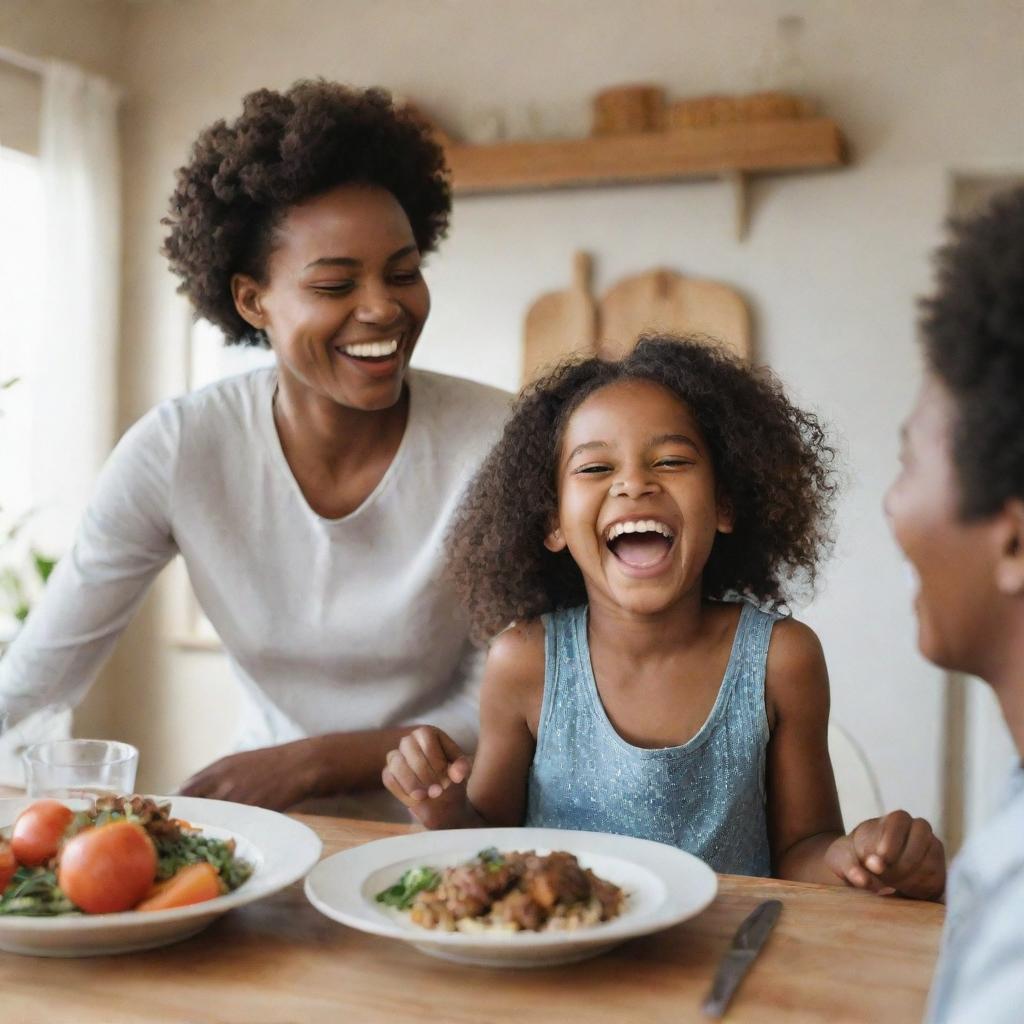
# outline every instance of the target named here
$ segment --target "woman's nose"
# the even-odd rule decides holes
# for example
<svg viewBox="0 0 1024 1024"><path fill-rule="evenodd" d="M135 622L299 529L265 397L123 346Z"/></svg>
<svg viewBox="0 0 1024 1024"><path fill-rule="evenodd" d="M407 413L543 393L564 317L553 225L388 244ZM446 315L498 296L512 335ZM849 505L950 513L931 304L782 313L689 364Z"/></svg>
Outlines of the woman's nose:
<svg viewBox="0 0 1024 1024"><path fill-rule="evenodd" d="M373 286L368 286L360 297L355 313L357 319L362 323L386 326L393 324L402 317L402 307L384 284Z"/></svg>

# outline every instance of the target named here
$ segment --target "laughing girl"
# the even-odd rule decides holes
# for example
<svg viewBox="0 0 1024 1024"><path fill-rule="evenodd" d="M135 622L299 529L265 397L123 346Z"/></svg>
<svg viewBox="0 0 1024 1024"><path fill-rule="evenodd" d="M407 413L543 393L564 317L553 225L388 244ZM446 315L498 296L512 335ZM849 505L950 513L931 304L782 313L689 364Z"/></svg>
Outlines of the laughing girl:
<svg viewBox="0 0 1024 1024"><path fill-rule="evenodd" d="M779 610L791 588L813 584L820 556L828 544L834 456L815 417L792 406L770 374L747 369L712 348L671 338L644 338L626 359L566 363L528 390L471 488L451 535L451 571L479 636L493 636L483 685L481 741L473 765L440 729L415 729L388 757L383 783L429 828L522 824L629 834L677 845L724 872L836 883L923 898L939 897L945 880L944 850L927 822L898 811L844 832L827 745L829 698L826 664L815 633Z"/></svg>

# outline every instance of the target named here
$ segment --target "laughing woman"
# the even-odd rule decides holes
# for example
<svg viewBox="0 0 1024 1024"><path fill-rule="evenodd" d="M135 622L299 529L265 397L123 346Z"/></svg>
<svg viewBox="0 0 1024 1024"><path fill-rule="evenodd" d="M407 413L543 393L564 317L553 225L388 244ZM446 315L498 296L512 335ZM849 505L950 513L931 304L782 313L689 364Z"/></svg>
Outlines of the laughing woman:
<svg viewBox="0 0 1024 1024"><path fill-rule="evenodd" d="M15 718L40 706L80 700L151 581L175 554L182 554L201 605L218 633L247 699L232 753L187 780L183 792L280 808L314 797L379 787L379 764L411 726L426 721L471 741L476 729L477 660L452 594L441 578L443 536L461 491L499 429L507 407L504 393L466 381L408 368L431 305L420 262L446 232L451 201L442 153L422 127L380 90L356 91L325 82L303 82L282 93L262 89L245 97L243 113L232 125L220 120L200 134L172 195L165 252L197 314L219 326L230 344L270 345L277 365L223 381L156 407L124 436L103 471L72 550L60 563L40 604L0 664L0 709Z"/></svg>

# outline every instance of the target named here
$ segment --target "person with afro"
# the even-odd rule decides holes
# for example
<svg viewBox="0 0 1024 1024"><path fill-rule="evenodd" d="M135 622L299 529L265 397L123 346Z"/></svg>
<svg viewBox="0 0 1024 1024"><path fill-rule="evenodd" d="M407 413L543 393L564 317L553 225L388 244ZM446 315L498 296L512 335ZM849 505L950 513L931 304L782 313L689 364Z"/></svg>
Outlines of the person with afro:
<svg viewBox="0 0 1024 1024"><path fill-rule="evenodd" d="M976 676L990 686L999 703L1018 756L1002 806L966 844L954 862L949 880L945 934L927 1015L930 1024L1015 1024L1024 1018L1024 189L1003 195L976 218L956 224L952 241L939 252L937 293L924 303L922 327L926 368L916 403L904 427L900 472L886 496L886 510L895 537L914 570L919 585L915 603L920 651L944 669Z"/></svg>
<svg viewBox="0 0 1024 1024"><path fill-rule="evenodd" d="M103 470L71 551L61 560L42 600L0 664L0 710L14 720L41 706L73 703L82 697L155 576L177 553L183 557L201 607L216 629L245 696L242 720L234 724L234 751L186 781L182 793L282 808L310 798L375 790L363 807L391 801L380 788L380 760L415 723L433 722L472 744L476 736L479 659L443 568L442 539L461 492L506 418L508 395L484 385L408 367L431 306L421 263L446 233L452 200L442 151L415 114L378 89L355 90L324 81L305 81L283 92L262 89L247 95L235 122L218 121L200 133L171 198L165 253L197 315L219 327L228 344L270 346L276 365L230 378L157 406L125 434Z"/></svg>

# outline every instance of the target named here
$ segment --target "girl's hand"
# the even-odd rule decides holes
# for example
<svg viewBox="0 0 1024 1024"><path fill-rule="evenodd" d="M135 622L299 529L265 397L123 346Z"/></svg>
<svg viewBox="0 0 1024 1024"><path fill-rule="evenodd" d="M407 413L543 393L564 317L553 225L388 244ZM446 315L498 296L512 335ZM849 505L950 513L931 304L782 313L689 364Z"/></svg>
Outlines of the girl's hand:
<svg viewBox="0 0 1024 1024"><path fill-rule="evenodd" d="M863 821L847 835L834 841L826 852L825 862L833 872L852 886L884 894L896 892L911 898L938 900L945 889L946 863L944 847L926 820L912 817L900 809L879 818Z"/></svg>
<svg viewBox="0 0 1024 1024"><path fill-rule="evenodd" d="M479 823L467 798L466 785L471 769L471 761L447 734L434 726L419 726L401 740L398 749L388 752L382 778L385 788L404 804L423 825L430 829L460 827Z"/></svg>

